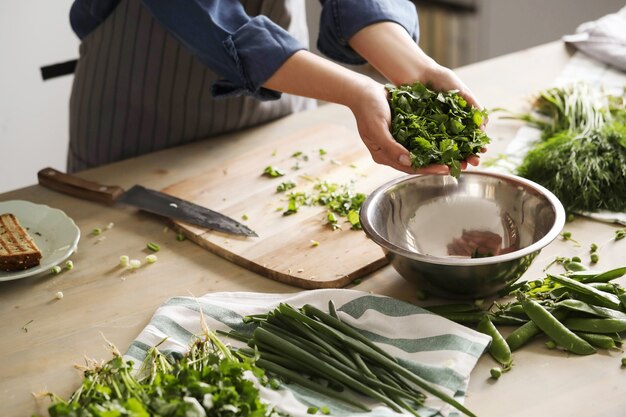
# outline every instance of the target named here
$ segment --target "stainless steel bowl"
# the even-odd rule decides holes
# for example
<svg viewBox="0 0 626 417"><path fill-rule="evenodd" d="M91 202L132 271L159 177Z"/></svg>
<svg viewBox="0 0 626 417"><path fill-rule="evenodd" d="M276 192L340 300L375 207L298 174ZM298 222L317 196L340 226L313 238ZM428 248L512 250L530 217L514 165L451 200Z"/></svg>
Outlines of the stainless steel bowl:
<svg viewBox="0 0 626 417"><path fill-rule="evenodd" d="M565 223L565 212L561 203L550 191L535 183L517 176L479 171L465 171L459 179L440 175L406 176L388 182L371 193L361 208L360 220L365 233L382 248L391 265L406 279L414 282L423 290L447 298L478 298L492 295L514 282L524 273L541 250L558 236Z"/></svg>

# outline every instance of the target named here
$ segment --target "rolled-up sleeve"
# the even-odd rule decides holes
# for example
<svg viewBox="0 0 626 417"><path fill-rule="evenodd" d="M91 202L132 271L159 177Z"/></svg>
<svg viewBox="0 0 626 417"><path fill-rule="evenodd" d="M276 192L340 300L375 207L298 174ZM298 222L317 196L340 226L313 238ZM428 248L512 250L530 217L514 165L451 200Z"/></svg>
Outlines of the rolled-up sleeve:
<svg viewBox="0 0 626 417"><path fill-rule="evenodd" d="M143 4L150 10L157 20L195 56L204 64L223 78L213 85L213 96L250 95L262 100L278 99L281 93L261 87L287 59L299 50L306 48L285 30L264 16L249 17L240 2L232 0L186 0L182 1L160 0L142 0Z"/></svg>
<svg viewBox="0 0 626 417"><path fill-rule="evenodd" d="M397 23L404 27L413 39L417 42L419 35L418 17L414 4L407 0L319 0L322 4L322 10L317 48L325 55L334 60L347 64L358 65L366 62L360 55L349 46L348 42L351 37L360 30L369 25L380 22L389 21Z"/></svg>

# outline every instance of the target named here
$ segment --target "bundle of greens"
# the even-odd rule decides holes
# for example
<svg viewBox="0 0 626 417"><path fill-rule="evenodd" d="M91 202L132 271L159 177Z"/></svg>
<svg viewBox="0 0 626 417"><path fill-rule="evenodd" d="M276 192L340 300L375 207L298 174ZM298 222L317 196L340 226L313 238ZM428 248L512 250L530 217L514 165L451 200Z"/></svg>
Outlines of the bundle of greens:
<svg viewBox="0 0 626 417"><path fill-rule="evenodd" d="M533 108L538 114L529 113L516 117L527 121L542 130L542 140L535 144L518 168L518 174L544 186L553 192L561 201L568 212L592 212L603 210L622 212L626 210L626 114L625 97L599 97L591 92L586 84L580 83L569 86L551 89L541 93Z"/></svg>
<svg viewBox="0 0 626 417"><path fill-rule="evenodd" d="M280 417L281 415L270 406L260 400L259 392L250 379L244 377L244 372L250 371L263 383L269 382L263 370L257 367L252 360L236 357L214 334L207 331L203 339L196 339L185 356L166 357L154 347L150 350L139 373L133 371L132 362L124 360L118 351L114 350L114 358L103 364L92 363L85 371L82 386L66 401L51 393L47 394L52 398L53 403L48 410L51 417L119 417L178 416L197 417L219 416Z"/></svg>
<svg viewBox="0 0 626 417"><path fill-rule="evenodd" d="M232 331L226 334L247 343L251 348L242 348L237 352L256 359L256 364L268 372L332 398L340 400L358 409L369 410L366 405L342 391L346 388L385 404L398 413L404 410L418 416L416 409L425 401L424 391L439 398L469 416L475 416L470 410L404 365L338 317L331 300L328 314L308 304L299 309L286 304L281 304L268 314L248 316L245 321L259 323L251 335Z"/></svg>
<svg viewBox="0 0 626 417"><path fill-rule="evenodd" d="M404 85L397 87L390 85L385 86L389 92L389 101L392 113L391 132L395 140L409 150L413 167L418 168L433 164L444 164L450 167L450 176L459 177L461 171L460 162L466 160L469 156L478 154L491 140L481 129L488 112L470 106L465 99L454 91L444 92L434 92L419 82L412 85Z"/></svg>

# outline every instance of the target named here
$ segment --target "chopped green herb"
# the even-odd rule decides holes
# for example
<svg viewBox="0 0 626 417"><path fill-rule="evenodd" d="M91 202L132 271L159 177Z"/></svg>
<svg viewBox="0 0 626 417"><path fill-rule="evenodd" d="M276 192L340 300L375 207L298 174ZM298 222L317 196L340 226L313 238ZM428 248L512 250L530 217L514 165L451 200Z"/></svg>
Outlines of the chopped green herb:
<svg viewBox="0 0 626 417"><path fill-rule="evenodd" d="M573 222L575 219L575 215L571 213L569 213L566 218L566 221L569 222Z"/></svg>
<svg viewBox="0 0 626 417"><path fill-rule="evenodd" d="M557 345L556 344L554 341L550 340L548 340L545 344L548 349L555 349Z"/></svg>
<svg viewBox="0 0 626 417"><path fill-rule="evenodd" d="M361 279L363 278L357 278L352 281L352 284L356 286L357 285L361 284L363 280Z"/></svg>
<svg viewBox="0 0 626 417"><path fill-rule="evenodd" d="M157 262L158 259L156 255L154 254L150 254L145 257L145 259L148 264L152 264L156 262Z"/></svg>
<svg viewBox="0 0 626 417"><path fill-rule="evenodd" d="M272 177L273 178L283 176L285 175L284 171L279 168L276 168L272 166L267 166L264 170L263 174L266 176Z"/></svg>
<svg viewBox="0 0 626 417"><path fill-rule="evenodd" d="M295 188L297 184L293 181L292 180L288 180L288 181L283 182L277 186L276 191L277 192L284 192L291 189Z"/></svg>
<svg viewBox="0 0 626 417"><path fill-rule="evenodd" d="M242 216L242 220L246 221L249 220L249 216L247 214L243 214Z"/></svg>
<svg viewBox="0 0 626 417"><path fill-rule="evenodd" d="M313 240L309 241L311 242L311 246L314 247L320 246L319 245L319 241Z"/></svg>
<svg viewBox="0 0 626 417"><path fill-rule="evenodd" d="M70 270L72 270L74 267L74 265L72 260L67 260L69 261L66 261L65 265L65 269Z"/></svg>
<svg viewBox="0 0 626 417"><path fill-rule="evenodd" d="M119 265L124 268L128 267L130 262L130 260L129 256L125 255L121 255L123 256L120 256L120 260Z"/></svg>
<svg viewBox="0 0 626 417"><path fill-rule="evenodd" d="M331 413L330 409L326 406L324 406L320 407L320 409L321 413L325 415L329 415Z"/></svg>
<svg viewBox="0 0 626 417"><path fill-rule="evenodd" d="M409 150L413 167L418 168L433 164L444 164L450 167L450 175L458 178L461 172L460 162L477 153L489 143L490 139L480 128L487 115L486 111L471 107L456 91L442 92L433 91L420 83L396 87L391 85L385 86L390 93L389 101L392 113L391 133L395 140Z"/></svg>
<svg viewBox="0 0 626 417"><path fill-rule="evenodd" d="M176 240L179 241L184 241L186 238L184 234L182 233L178 233L176 236Z"/></svg>
<svg viewBox="0 0 626 417"><path fill-rule="evenodd" d="M596 243L592 243L590 246L590 253L593 253L597 251L598 249L598 245Z"/></svg>
<svg viewBox="0 0 626 417"><path fill-rule="evenodd" d="M495 368L491 368L490 373L491 377L494 379L499 379L502 375L502 369L499 367L493 367Z"/></svg>
<svg viewBox="0 0 626 417"><path fill-rule="evenodd" d="M599 261L599 257L597 253L593 253L590 255L590 259L591 263L597 263Z"/></svg>
<svg viewBox="0 0 626 417"><path fill-rule="evenodd" d="M51 273L56 275L61 273L61 267L57 265L56 265L51 268Z"/></svg>
<svg viewBox="0 0 626 417"><path fill-rule="evenodd" d="M147 248L148 249L154 252L158 252L160 250L160 246L157 244L153 242L148 242L146 246Z"/></svg>
<svg viewBox="0 0 626 417"><path fill-rule="evenodd" d="M91 233L93 236L97 236L101 234L102 233L102 229L100 228L94 228Z"/></svg>
<svg viewBox="0 0 626 417"><path fill-rule="evenodd" d="M578 246L580 246L580 243L572 238L572 233L567 231L561 233L561 237L566 241L571 241L577 245Z"/></svg>
<svg viewBox="0 0 626 417"><path fill-rule="evenodd" d="M324 149L319 149L319 155L322 156L326 155L327 153L328 152Z"/></svg>
<svg viewBox="0 0 626 417"><path fill-rule="evenodd" d="M307 413L310 414L316 414L318 411L319 410L318 407L312 406L307 408Z"/></svg>
<svg viewBox="0 0 626 417"><path fill-rule="evenodd" d="M616 242L618 240L624 239L622 238L626 237L626 228L624 229L620 229L615 231L615 238Z"/></svg>

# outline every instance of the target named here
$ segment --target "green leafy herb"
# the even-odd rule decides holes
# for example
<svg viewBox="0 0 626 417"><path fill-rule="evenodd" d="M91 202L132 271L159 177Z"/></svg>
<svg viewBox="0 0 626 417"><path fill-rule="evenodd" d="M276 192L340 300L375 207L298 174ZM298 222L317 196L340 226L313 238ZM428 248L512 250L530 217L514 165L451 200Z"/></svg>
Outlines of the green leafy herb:
<svg viewBox="0 0 626 417"><path fill-rule="evenodd" d="M284 171L279 168L276 168L270 165L265 168L263 174L265 175L273 178L283 176L285 175Z"/></svg>
<svg viewBox="0 0 626 417"><path fill-rule="evenodd" d="M291 189L295 188L297 184L292 180L287 181L283 182L277 186L276 191L277 192L284 192Z"/></svg>
<svg viewBox="0 0 626 417"><path fill-rule="evenodd" d="M48 410L51 417L76 417L81 416L118 417L127 416L140 417L159 416L163 417L196 416L218 417L231 416L262 417L276 417L281 416L272 407L261 401L258 390L244 373L251 372L263 384L271 384L263 370L255 365L253 358L235 356L215 335L208 332L205 336L194 341L186 355L174 354L166 356L155 347L150 349L139 372L133 371L133 363L124 359L117 350L113 351L114 358L103 364L92 362L85 371L82 386L66 401L52 393L47 393L53 403Z"/></svg>
<svg viewBox="0 0 626 417"><path fill-rule="evenodd" d="M461 174L460 162L466 160L470 155L475 155L490 142L489 137L480 129L487 115L486 111L471 107L456 91L438 92L431 90L421 83L416 83L412 85L404 85L397 87L390 85L385 86L390 93L389 100L392 113L391 133L395 140L409 150L414 168L418 168L433 164L444 164L450 167L450 174L456 178Z"/></svg>
<svg viewBox="0 0 626 417"><path fill-rule="evenodd" d="M529 122L542 130L542 138L527 154L517 173L548 188L559 198L568 212L592 212L603 210L622 212L626 210L626 109L625 104L626 96L618 97L599 97L591 92L587 84L579 83L567 87L551 89L541 93L533 108L541 115L526 114L515 117Z"/></svg>

